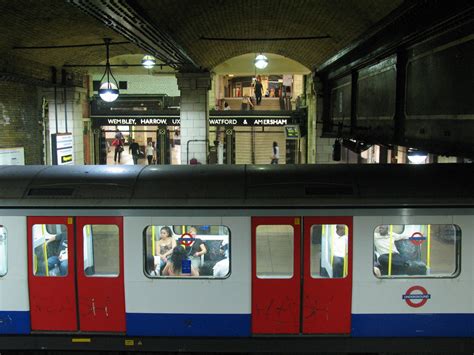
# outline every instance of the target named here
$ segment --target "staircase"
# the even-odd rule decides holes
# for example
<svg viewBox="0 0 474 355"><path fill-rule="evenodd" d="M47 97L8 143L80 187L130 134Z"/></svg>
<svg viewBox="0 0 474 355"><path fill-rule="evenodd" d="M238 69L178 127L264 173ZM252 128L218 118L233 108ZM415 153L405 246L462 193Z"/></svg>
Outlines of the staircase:
<svg viewBox="0 0 474 355"><path fill-rule="evenodd" d="M279 111L280 109L280 103L279 98L269 98L263 97L261 102L260 105L255 105L253 110L260 111L266 110L271 111ZM242 98L238 97L240 98L225 98L225 100L229 105L232 111L233 110L241 110L241 108Z"/></svg>
<svg viewBox="0 0 474 355"><path fill-rule="evenodd" d="M279 111L280 109L280 103L279 98L269 98L263 97L261 102L260 105L255 105L254 110L259 111L265 110L268 111Z"/></svg>

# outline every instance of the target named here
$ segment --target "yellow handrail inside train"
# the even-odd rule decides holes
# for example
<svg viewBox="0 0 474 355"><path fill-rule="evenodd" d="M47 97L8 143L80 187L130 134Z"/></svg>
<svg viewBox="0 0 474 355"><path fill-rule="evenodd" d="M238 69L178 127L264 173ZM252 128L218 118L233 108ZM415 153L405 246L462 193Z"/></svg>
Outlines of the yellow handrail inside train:
<svg viewBox="0 0 474 355"><path fill-rule="evenodd" d="M45 225L46 224L42 224L42 234L44 239L43 246L43 260L45 267L45 272L46 276L49 276L49 269L47 251L47 246L45 232L46 234Z"/></svg>
<svg viewBox="0 0 474 355"><path fill-rule="evenodd" d="M430 257L431 239L431 225L428 225L427 242L427 269L429 273L430 268L430 264L431 262Z"/></svg>
<svg viewBox="0 0 474 355"><path fill-rule="evenodd" d="M335 225L331 225L331 238L330 251L330 255L331 267L333 266L334 250L334 245Z"/></svg>
<svg viewBox="0 0 474 355"><path fill-rule="evenodd" d="M152 255L156 256L155 245L155 227L153 224L151 227L152 243Z"/></svg>
<svg viewBox="0 0 474 355"><path fill-rule="evenodd" d="M345 233L347 236L347 241L345 245L344 259L343 276L344 277L346 277L348 273L348 247L349 239L348 226L345 226Z"/></svg>
<svg viewBox="0 0 474 355"><path fill-rule="evenodd" d="M389 253L388 272L388 276L391 276L392 268L392 258L393 240L393 225L390 225L389 234Z"/></svg>

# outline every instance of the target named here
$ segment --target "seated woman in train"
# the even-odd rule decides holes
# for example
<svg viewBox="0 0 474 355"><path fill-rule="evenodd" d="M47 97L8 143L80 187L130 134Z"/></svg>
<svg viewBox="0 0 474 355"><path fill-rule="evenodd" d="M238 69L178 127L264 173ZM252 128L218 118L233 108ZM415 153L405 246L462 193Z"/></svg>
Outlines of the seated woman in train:
<svg viewBox="0 0 474 355"><path fill-rule="evenodd" d="M180 245L174 248L170 258L164 269L163 268L162 276L199 276L199 272L191 264L189 273L188 270L183 270L183 266L188 259L187 257L187 253L184 246Z"/></svg>
<svg viewBox="0 0 474 355"><path fill-rule="evenodd" d="M155 247L156 263L155 261L156 266L155 267L157 272L159 273L163 270L167 263L169 258L172 254L173 250L176 246L176 240L172 237L172 233L171 228L167 226L163 226L160 230L160 239L156 242Z"/></svg>

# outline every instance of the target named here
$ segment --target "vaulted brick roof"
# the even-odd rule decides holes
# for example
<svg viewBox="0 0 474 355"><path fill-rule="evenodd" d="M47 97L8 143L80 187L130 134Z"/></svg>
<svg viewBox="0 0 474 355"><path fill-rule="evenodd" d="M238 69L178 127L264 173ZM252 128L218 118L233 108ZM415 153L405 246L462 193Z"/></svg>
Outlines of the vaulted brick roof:
<svg viewBox="0 0 474 355"><path fill-rule="evenodd" d="M310 68L321 64L353 41L401 4L402 0L265 0L177 0L136 0L137 5L142 9L141 13L159 27L166 30L200 66L209 69L232 57L251 52L271 52L291 58ZM307 37L327 35L331 38L288 41L216 41L204 40L203 37L218 37L226 39L237 38L270 38Z"/></svg>
<svg viewBox="0 0 474 355"><path fill-rule="evenodd" d="M117 41L126 41L123 37L83 12L74 6L63 1L55 0L43 0L39 1L29 0L0 0L0 57L16 56L50 66L61 66L65 64L97 64L105 59L105 46L95 47L55 49L38 49L32 50L12 49L16 46L47 46L77 44L102 43L105 36ZM141 49L132 44L111 46L111 56L132 53L143 53Z"/></svg>
<svg viewBox="0 0 474 355"><path fill-rule="evenodd" d="M403 0L275 0L271 1L257 0L137 0L126 4L140 15L133 19L139 28L140 16L157 28L166 32L198 66L204 69L211 69L229 58L251 52L271 52L291 58L310 68L321 64L360 36L401 4ZM0 0L0 55L4 57L13 55L49 66L61 66L65 64L96 64L104 60L105 54L104 47L27 50L12 49L16 46L47 46L71 44L101 43L103 37L111 37L115 42L129 40L70 3L58 0ZM111 56L146 52L133 44L111 46ZM330 38L297 40L269 41L264 39L314 36L328 36ZM215 37L223 39L257 39L240 41L206 40Z"/></svg>

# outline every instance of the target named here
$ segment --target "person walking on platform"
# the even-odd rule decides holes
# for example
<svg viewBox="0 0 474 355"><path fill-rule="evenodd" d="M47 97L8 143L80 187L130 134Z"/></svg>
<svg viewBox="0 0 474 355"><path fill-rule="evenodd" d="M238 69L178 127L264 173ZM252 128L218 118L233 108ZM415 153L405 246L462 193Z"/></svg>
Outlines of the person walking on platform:
<svg viewBox="0 0 474 355"><path fill-rule="evenodd" d="M262 98L263 86L261 82L261 78L260 75L258 75L256 80L254 89L256 100L256 104L259 105L260 105Z"/></svg>
<svg viewBox="0 0 474 355"><path fill-rule="evenodd" d="M130 145L129 150L129 154L131 151L134 164L135 165L137 165L140 152L140 148L138 144L138 143L135 142L135 139L132 139L132 143Z"/></svg>
<svg viewBox="0 0 474 355"><path fill-rule="evenodd" d="M120 165L121 158L121 154L124 149L123 146L123 141L120 139L115 138L112 143L112 146L114 146L114 162L117 163L117 160Z"/></svg>
<svg viewBox="0 0 474 355"><path fill-rule="evenodd" d="M278 144L275 140L273 143L273 152L271 160L271 164L278 164L279 160L279 149Z"/></svg>
<svg viewBox="0 0 474 355"><path fill-rule="evenodd" d="M150 166L153 162L154 150L153 143L150 141L147 146L146 149L146 155L148 162L148 163Z"/></svg>

